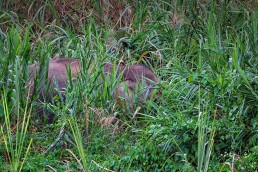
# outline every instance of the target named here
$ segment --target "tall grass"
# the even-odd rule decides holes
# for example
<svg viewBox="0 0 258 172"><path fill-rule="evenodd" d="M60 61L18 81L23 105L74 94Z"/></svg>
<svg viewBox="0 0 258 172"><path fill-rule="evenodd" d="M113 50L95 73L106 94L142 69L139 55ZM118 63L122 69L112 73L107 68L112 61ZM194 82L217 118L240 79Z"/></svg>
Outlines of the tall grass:
<svg viewBox="0 0 258 172"><path fill-rule="evenodd" d="M194 171L220 171L227 170L223 164L230 164L230 169L235 171L243 169L251 171L258 167L255 163L257 142L257 45L258 41L257 36L258 29L257 12L236 1L186 1L136 1L130 8L126 6L120 16L111 16L112 11L119 8L110 0L109 12L104 10L102 2L90 2L85 11L96 8L90 13L84 13L88 16L77 22L80 17L79 12L63 20L58 11L58 6L52 1L36 4L40 6L24 31L21 26L17 15L7 11L2 15L0 24L7 27L1 31L0 52L0 92L5 114L16 120L21 119L18 115L28 113L28 105L24 98L24 86L27 79L26 72L28 64L38 61L40 65L40 75L38 79L46 77L47 65L49 59L58 53L62 56L82 59L82 72L76 83L72 81L70 70L68 66L69 84L65 99L57 100L54 104L47 102L36 102L36 94L31 104L38 104L52 110L55 114L55 124L43 126L38 120L36 112L32 111L32 128L43 127L39 129L28 129L35 132L34 138L35 146L43 149L49 146L49 142L58 134L55 128L64 123L70 126L66 131L77 146L73 147L65 139L60 141L60 144L65 142L68 151L62 152L62 148L56 147L46 155L48 162L43 161L39 149L31 150L32 154L28 154L27 159L34 159L22 165L25 169L34 170L45 170L47 165L61 171L65 169L76 170L93 170L108 169L118 171L126 170L131 171L171 171L175 170ZM129 111L114 106L114 101L111 96L119 83L121 78L106 79L101 71L104 60L116 64L120 59L129 64L143 64L151 68L161 81L159 86L162 90L162 96L155 102L149 102L147 107L142 107L140 111L133 109ZM119 117L123 125L117 133L110 135L114 129L112 125L106 128L100 125L99 117ZM116 25L125 13L129 9L133 11L130 21L126 26ZM24 134L19 135L21 139L23 150L18 152L25 152L26 132L19 128ZM11 150L11 132L5 136L6 149ZM14 163L7 168L20 170L21 166ZM55 163L57 158L69 165ZM109 22L101 23L103 17L109 18ZM20 162L21 156L17 156L13 161ZM10 127L17 124L9 119ZM57 22L52 22L50 18L55 18ZM37 165L33 163L35 159L39 161ZM129 118L134 112L134 119ZM28 121L24 120L25 129ZM44 137L37 137L40 132ZM48 19L49 11L53 13Z"/></svg>
<svg viewBox="0 0 258 172"><path fill-rule="evenodd" d="M6 168L12 171L22 171L24 163L25 162L31 146L32 142L33 139L31 137L29 142L28 144L27 137L28 125L29 125L31 110L32 109L28 107L29 104L27 100L25 110L22 117L21 114L18 110L17 114L16 125L12 127L11 116L9 110L8 104L6 98L7 96L5 92L4 93L2 103L2 104L4 108L4 112L5 126L1 126L1 128L2 138L5 146L7 158L6 161L11 164L10 165L10 166Z"/></svg>
<svg viewBox="0 0 258 172"><path fill-rule="evenodd" d="M27 138L26 140L28 126L30 118L31 110L28 100L24 103L22 96L24 96L22 89L22 83L19 78L22 77L19 68L21 66L20 61L17 57L14 64L15 68L13 75L13 80L15 87L12 91L14 96L11 104L7 102L7 94L7 89L3 88L2 100L2 104L4 108L4 115L5 127L1 127L1 130L7 154L7 161L10 161L10 169L14 171L21 171L32 142L31 138L27 148L24 144L27 144ZM15 126L12 128L13 122L14 119L16 122ZM25 148L27 149L24 156L21 156L24 154ZM12 109L9 107L11 106L15 107ZM21 162L21 158L24 160ZM25 108L23 109L24 104Z"/></svg>
<svg viewBox="0 0 258 172"><path fill-rule="evenodd" d="M198 127L198 162L197 171L204 171L204 172L208 171L209 163L211 157L212 149L213 151L214 139L215 131L214 120L211 126L209 126L209 122L210 120L208 114L209 114L208 105L204 102L201 101L203 100L202 98L200 88L199 90L198 98L199 100L199 112L197 125ZM210 98L205 101L208 101L208 104L212 102L209 101L212 101L212 98ZM215 109L213 113L217 113ZM206 106L207 107L202 107L202 106Z"/></svg>
<svg viewBox="0 0 258 172"><path fill-rule="evenodd" d="M32 138L28 139L27 135L31 112L31 107L28 100L24 98L25 92L24 87L26 75L26 65L30 56L28 52L30 48L29 43L30 39L29 32L29 28L26 29L23 38L21 37L20 32L20 28L12 27L6 35L2 35L5 39L1 38L1 62L1 77L0 81L1 89L0 88L2 105L4 110L3 112L4 116L3 124L5 125L1 126L2 138L3 139L7 155L6 161L10 163L10 166L6 168L13 171L21 171L31 146ZM23 59L20 58L21 55Z"/></svg>
<svg viewBox="0 0 258 172"><path fill-rule="evenodd" d="M77 149L80 159L76 158L76 154L75 156L70 150L68 150L76 159L81 168L82 171L88 171L89 165L88 165L86 157L87 157L87 156L84 151L83 144L83 140L82 136L81 131L79 128L78 123L77 125L76 119L72 118L68 121L72 131L72 135L73 134Z"/></svg>

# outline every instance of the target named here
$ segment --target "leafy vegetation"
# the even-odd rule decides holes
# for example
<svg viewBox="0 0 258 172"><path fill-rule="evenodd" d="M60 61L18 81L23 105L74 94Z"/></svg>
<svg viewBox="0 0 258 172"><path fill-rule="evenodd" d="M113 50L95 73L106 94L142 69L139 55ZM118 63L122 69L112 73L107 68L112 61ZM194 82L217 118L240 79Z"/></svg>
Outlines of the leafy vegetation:
<svg viewBox="0 0 258 172"><path fill-rule="evenodd" d="M258 4L254 1L168 1L122 1L118 3L112 0L92 1L36 1L27 0L23 1L7 1L0 4L0 108L0 171L41 171L45 170L60 171L70 170L75 171L254 171L258 169L258 126L258 20ZM127 109L116 107L112 95L119 81L114 78L109 81L103 75L102 66L105 61L115 63L121 60L128 64L140 63L151 68L160 80L158 86L162 91L162 96L155 102L147 102L146 107ZM64 99L55 97L53 103L36 101L36 93L30 103L27 98L28 66L36 61L40 64L40 77L44 77L48 61L57 54L66 57L80 58L82 62L82 74L75 83L71 81L71 71L67 70L70 82ZM54 113L53 124L45 123L36 111L39 106ZM111 123L109 119L117 119Z"/></svg>

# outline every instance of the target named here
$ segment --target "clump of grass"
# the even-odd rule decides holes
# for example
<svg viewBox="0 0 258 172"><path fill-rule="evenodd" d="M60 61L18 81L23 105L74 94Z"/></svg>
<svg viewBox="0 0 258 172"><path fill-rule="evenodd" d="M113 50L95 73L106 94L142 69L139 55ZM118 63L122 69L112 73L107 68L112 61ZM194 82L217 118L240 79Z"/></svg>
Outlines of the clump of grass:
<svg viewBox="0 0 258 172"><path fill-rule="evenodd" d="M28 141L27 140L27 134L30 117L31 112L31 108L27 108L29 104L27 100L25 110L23 116L20 117L20 113L18 111L17 117L17 121L16 125L12 127L12 124L10 120L11 119L8 104L6 98L6 94L3 95L3 97L2 104L4 108L4 112L5 126L1 126L2 139L4 143L6 151L6 163L10 163L10 165L6 168L14 171L22 171L23 167L24 164L29 153L32 142L33 139L31 138L27 146L26 145Z"/></svg>

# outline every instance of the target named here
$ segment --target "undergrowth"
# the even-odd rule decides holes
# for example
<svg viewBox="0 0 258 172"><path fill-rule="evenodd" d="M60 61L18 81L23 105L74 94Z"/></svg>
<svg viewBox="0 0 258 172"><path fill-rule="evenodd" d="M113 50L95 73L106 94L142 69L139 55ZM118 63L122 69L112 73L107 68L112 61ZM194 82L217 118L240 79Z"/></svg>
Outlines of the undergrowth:
<svg viewBox="0 0 258 172"><path fill-rule="evenodd" d="M255 1L167 1L122 1L117 4L113 1L86 1L81 4L76 1L63 2L55 1L28 1L16 4L12 1L1 4L0 19L0 125L1 129L0 138L0 170L5 171L32 171L45 170L62 171L66 170L79 171L146 171L254 171L258 169L257 158L258 121L257 117L258 109L258 9ZM119 80L113 80L103 83L104 77L102 69L103 63L107 61L116 64L119 60L131 65L138 63L149 67L159 79L158 87L163 92L156 102L148 102L145 107L127 110L114 106L112 95ZM70 82L64 99L55 98L55 103L36 101L37 95L33 96L33 101L29 103L26 98L28 77L28 65L39 61L40 67L40 76L44 77L48 61L57 54L63 57L81 58L82 62L82 73L76 82ZM37 113L37 105L55 113L53 124L44 123ZM112 117L119 119L112 125L107 121Z"/></svg>

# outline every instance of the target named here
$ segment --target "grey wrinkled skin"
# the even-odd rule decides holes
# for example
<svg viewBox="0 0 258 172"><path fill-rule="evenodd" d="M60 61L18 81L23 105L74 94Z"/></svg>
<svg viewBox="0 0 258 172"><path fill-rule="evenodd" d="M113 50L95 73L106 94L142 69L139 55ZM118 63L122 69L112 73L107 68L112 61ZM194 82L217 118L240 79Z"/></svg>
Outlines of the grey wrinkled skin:
<svg viewBox="0 0 258 172"><path fill-rule="evenodd" d="M150 69L144 66L140 65L129 65L129 66L122 64L118 64L117 66L117 70L116 77L118 77L121 73L122 75L121 82L118 86L113 96L114 99L124 107L125 106L131 108L132 108L135 103L136 99L140 106L144 106L146 100L150 100L151 96L153 95L155 90L157 90L157 92L154 96L153 100L157 99L161 94L161 93L156 87L158 80L157 78ZM111 75L113 70L113 65L109 63L105 63L107 64L104 64L104 71L105 75Z"/></svg>
<svg viewBox="0 0 258 172"><path fill-rule="evenodd" d="M51 88L57 88L62 91L66 90L68 78L67 71L68 66L71 70L72 78L76 78L80 71L80 61L79 59L65 58L61 58L59 59L52 59L49 61L48 74L48 80ZM30 77L29 82L27 86L30 87L30 92L29 96L31 97L34 90L34 80L38 74L39 70L39 64L35 63L37 64L31 64L29 67L29 75ZM42 92L44 94L48 94L43 92Z"/></svg>
<svg viewBox="0 0 258 172"><path fill-rule="evenodd" d="M26 95L28 95L30 99L31 98L32 98L33 93L38 94L38 101L45 102L50 102L54 99L52 98L58 94L57 88L62 94L64 92L67 86L68 82L67 68L70 68L72 77L74 80L78 74L79 76L80 70L80 61L79 59L67 58L56 58L50 60L49 63L47 81L43 78L45 77L46 71L42 71L44 72L42 76L39 76L39 65L38 63L32 64L29 66L29 80L26 87L27 92ZM43 119L44 117L44 113L42 108L38 107L37 108L37 112ZM48 123L52 123L53 119L53 114L49 113ZM35 78L38 77L38 82L37 90L35 90Z"/></svg>
<svg viewBox="0 0 258 172"><path fill-rule="evenodd" d="M74 80L80 73L81 67L81 63L80 59L68 58L54 58L49 61L48 73L47 78L47 83L44 79L44 73L40 79L39 76L39 64L36 63L29 66L29 81L26 86L29 91L29 97L32 98L33 93L38 95L38 100L43 101L50 102L57 93L55 90L57 89L61 91L62 95L67 87L68 81L67 68L69 67L71 71L72 77ZM139 105L144 105L145 101L150 99L156 89L155 87L158 82L158 80L149 68L141 65L130 65L118 64L116 67L116 78L120 76L121 80L115 92L112 96L118 102L128 105L127 107L132 107L137 98ZM106 78L109 78L106 76L112 77L114 65L110 63L105 63L103 66L103 71ZM35 78L38 77L38 82L37 90L34 89L35 85ZM158 93L155 95L154 100L158 98L161 94L158 89ZM50 123L52 122L52 119L49 119Z"/></svg>

